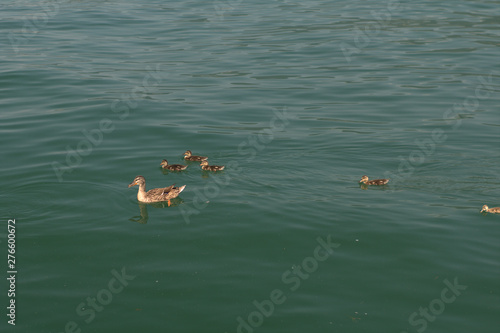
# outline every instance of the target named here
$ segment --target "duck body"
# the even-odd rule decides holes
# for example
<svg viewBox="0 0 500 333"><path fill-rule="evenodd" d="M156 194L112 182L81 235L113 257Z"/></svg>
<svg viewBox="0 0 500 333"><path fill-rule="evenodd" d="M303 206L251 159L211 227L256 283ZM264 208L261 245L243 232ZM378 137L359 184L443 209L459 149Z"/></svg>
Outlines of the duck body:
<svg viewBox="0 0 500 333"><path fill-rule="evenodd" d="M186 169L188 167L185 165L175 164L169 165L167 160L165 159L163 160L162 160L161 164L160 164L163 170L164 169L174 171L181 171Z"/></svg>
<svg viewBox="0 0 500 333"><path fill-rule="evenodd" d="M496 207L490 208L486 205L483 205L483 206L480 212L485 212L489 213L500 214L500 207Z"/></svg>
<svg viewBox="0 0 500 333"><path fill-rule="evenodd" d="M364 175L359 182L364 184L367 185L386 185L389 181L389 179L381 179L369 180L368 176Z"/></svg>
<svg viewBox="0 0 500 333"><path fill-rule="evenodd" d="M196 161L200 162L208 159L208 157L202 156L200 156L192 155L192 152L189 150L187 150L184 154L184 159L190 161Z"/></svg>
<svg viewBox="0 0 500 333"><path fill-rule="evenodd" d="M224 170L225 166L213 165L209 165L207 160L205 160L201 162L201 167L203 170L210 171L220 171Z"/></svg>
<svg viewBox="0 0 500 333"><path fill-rule="evenodd" d="M146 203L150 203L168 201L170 205L170 199L176 198L184 189L186 185L179 187L175 187L174 184L168 187L162 188L158 188L152 189L146 192L145 179L143 176L137 176L128 186L128 188L139 184L139 188L137 196L138 201Z"/></svg>

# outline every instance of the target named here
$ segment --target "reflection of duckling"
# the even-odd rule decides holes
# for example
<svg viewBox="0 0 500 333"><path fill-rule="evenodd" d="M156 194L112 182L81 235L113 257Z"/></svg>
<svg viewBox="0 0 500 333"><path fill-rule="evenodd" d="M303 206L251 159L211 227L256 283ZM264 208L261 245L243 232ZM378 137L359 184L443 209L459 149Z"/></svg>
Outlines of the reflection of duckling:
<svg viewBox="0 0 500 333"><path fill-rule="evenodd" d="M202 164L200 164L203 170L212 171L222 171L225 167L226 166L210 165L209 165L207 160L205 160L200 163Z"/></svg>
<svg viewBox="0 0 500 333"><path fill-rule="evenodd" d="M139 184L139 188L137 196L138 201L148 203L168 201L168 206L170 206L170 199L176 198L184 189L186 185L179 187L174 187L175 184L165 188L158 188L152 189L147 192L145 190L145 178L142 176L137 176L128 186L128 188Z"/></svg>
<svg viewBox="0 0 500 333"><path fill-rule="evenodd" d="M183 154L185 155L184 158L185 159L189 161L201 161L209 159L207 158L209 157L199 156L192 155L192 152L189 150L188 150Z"/></svg>
<svg viewBox="0 0 500 333"><path fill-rule="evenodd" d="M167 160L165 159L163 160L162 160L161 164L160 164L163 169L167 169L173 171L181 171L186 169L188 167L185 165L175 164L169 165Z"/></svg>
<svg viewBox="0 0 500 333"><path fill-rule="evenodd" d="M494 213L499 214L500 214L500 207L496 207L490 208L486 205L483 205L483 206L480 212Z"/></svg>
<svg viewBox="0 0 500 333"><path fill-rule="evenodd" d="M389 181L389 179L377 179L369 181L369 180L368 176L364 175L359 182L364 184L367 185L386 185Z"/></svg>

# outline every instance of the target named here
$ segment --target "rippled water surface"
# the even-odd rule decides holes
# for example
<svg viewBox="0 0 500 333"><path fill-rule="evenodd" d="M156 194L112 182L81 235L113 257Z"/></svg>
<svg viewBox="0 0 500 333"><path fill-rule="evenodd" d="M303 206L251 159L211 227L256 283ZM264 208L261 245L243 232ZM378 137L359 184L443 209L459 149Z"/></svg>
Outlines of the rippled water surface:
<svg viewBox="0 0 500 333"><path fill-rule="evenodd" d="M2 332L278 332L497 332L500 307L500 216L478 213L482 205L500 206L499 102L500 98L500 1L154 1L70 1L3 1L0 11L0 71L2 159L1 219L16 219L16 326L7 324L7 279L0 283L3 305ZM137 174L146 177L148 189L173 184L188 186L171 204L138 204L136 187L127 187ZM182 163L185 150L208 157L211 164L227 165L220 174L203 171L192 161L185 172L162 172L159 165L164 157L171 163ZM357 183L364 174L372 178L391 178L387 187L364 187ZM7 274L7 227L0 232L3 274Z"/></svg>

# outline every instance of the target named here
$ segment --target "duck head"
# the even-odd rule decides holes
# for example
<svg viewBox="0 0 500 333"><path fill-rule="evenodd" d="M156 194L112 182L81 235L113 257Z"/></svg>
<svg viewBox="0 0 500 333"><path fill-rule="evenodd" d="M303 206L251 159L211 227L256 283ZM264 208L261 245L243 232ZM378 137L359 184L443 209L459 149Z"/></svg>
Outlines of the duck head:
<svg viewBox="0 0 500 333"><path fill-rule="evenodd" d="M141 185L145 184L145 178L142 176L136 176L133 181L133 182L128 185L128 187L131 187L137 185Z"/></svg>
<svg viewBox="0 0 500 333"><path fill-rule="evenodd" d="M360 183L365 183L369 180L368 176L364 175L359 182Z"/></svg>
<svg viewBox="0 0 500 333"><path fill-rule="evenodd" d="M188 150L183 154L187 157L188 157L192 156L192 152L189 150Z"/></svg>

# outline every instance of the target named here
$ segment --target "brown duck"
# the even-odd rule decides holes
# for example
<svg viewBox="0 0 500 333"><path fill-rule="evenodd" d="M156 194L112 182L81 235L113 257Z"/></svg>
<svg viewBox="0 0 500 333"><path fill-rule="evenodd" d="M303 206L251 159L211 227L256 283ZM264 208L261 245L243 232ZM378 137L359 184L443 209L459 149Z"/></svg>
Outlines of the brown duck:
<svg viewBox="0 0 500 333"><path fill-rule="evenodd" d="M173 171L181 171L186 169L188 167L185 165L175 164L169 165L167 160L165 159L163 159L160 165L161 165L162 168L165 169Z"/></svg>
<svg viewBox="0 0 500 333"><path fill-rule="evenodd" d="M175 187L174 184L168 187L164 188L158 188L152 189L146 192L145 178L142 176L137 176L128 186L128 188L139 184L139 188L137 196L138 201L148 203L160 202L164 201L168 201L168 206L170 206L170 199L176 198L184 189L186 185L179 187Z"/></svg>
<svg viewBox="0 0 500 333"><path fill-rule="evenodd" d="M213 165L209 165L208 160L205 160L201 162L201 167L203 170L210 171L220 171L224 170L225 166Z"/></svg>
<svg viewBox="0 0 500 333"><path fill-rule="evenodd" d="M189 150L188 150L183 154L185 155L184 158L185 159L189 161L200 161L198 162L209 159L207 158L209 157L201 156L192 155L192 152Z"/></svg>
<svg viewBox="0 0 500 333"><path fill-rule="evenodd" d="M359 182L364 184L367 185L386 185L389 181L389 179L381 179L369 180L368 176L364 175Z"/></svg>
<svg viewBox="0 0 500 333"><path fill-rule="evenodd" d="M486 205L483 205L483 206L480 212L484 212L491 213L500 214L500 207L496 207L490 208Z"/></svg>

